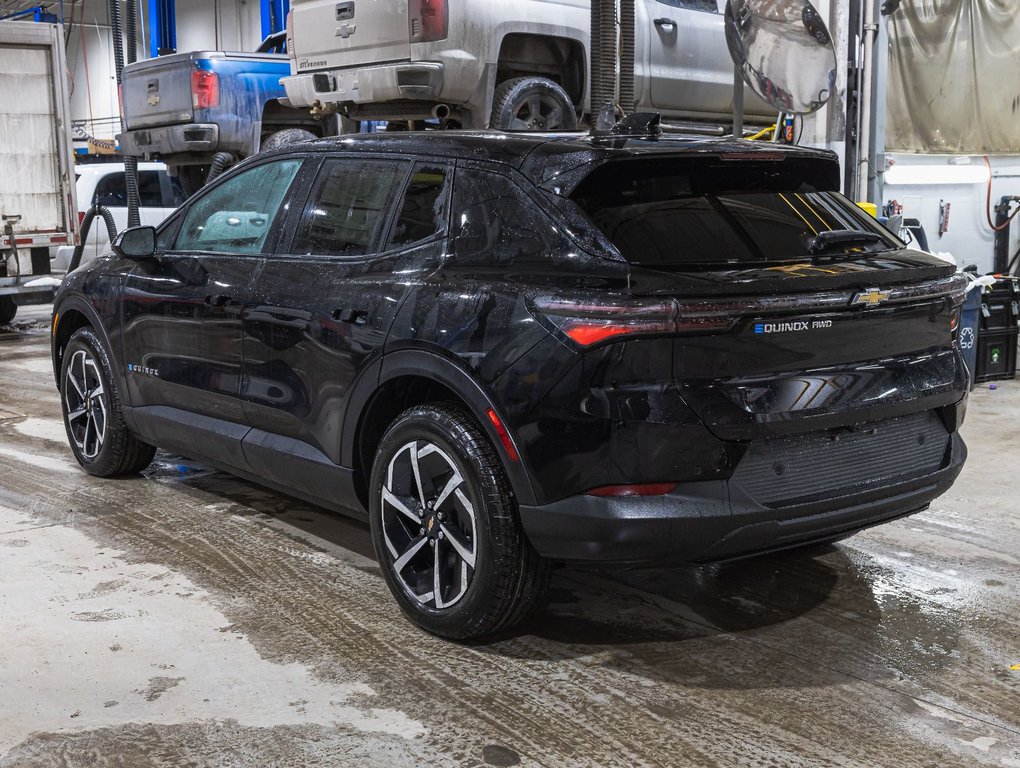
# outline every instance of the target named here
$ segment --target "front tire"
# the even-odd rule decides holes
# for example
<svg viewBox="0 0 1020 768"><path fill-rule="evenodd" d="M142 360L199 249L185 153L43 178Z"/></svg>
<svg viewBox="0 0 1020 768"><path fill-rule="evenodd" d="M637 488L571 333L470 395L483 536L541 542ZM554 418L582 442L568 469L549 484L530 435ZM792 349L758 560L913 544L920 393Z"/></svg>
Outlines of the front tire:
<svg viewBox="0 0 1020 768"><path fill-rule="evenodd" d="M373 465L370 483L370 519L373 542L388 585L404 614L427 631L450 639L463 640L480 637L520 621L534 606L548 584L549 567L532 548L520 526L510 484L494 448L474 420L460 407L446 403L415 406L398 417L383 437Z"/></svg>
<svg viewBox="0 0 1020 768"><path fill-rule="evenodd" d="M95 331L89 327L82 327L72 335L63 353L60 382L61 403L65 430L74 456L85 471L94 476L107 477L138 473L152 462L156 448L140 440L128 429L123 418L119 391L109 358Z"/></svg>
<svg viewBox="0 0 1020 768"><path fill-rule="evenodd" d="M16 315L18 306L10 296L0 296L0 325L10 323Z"/></svg>

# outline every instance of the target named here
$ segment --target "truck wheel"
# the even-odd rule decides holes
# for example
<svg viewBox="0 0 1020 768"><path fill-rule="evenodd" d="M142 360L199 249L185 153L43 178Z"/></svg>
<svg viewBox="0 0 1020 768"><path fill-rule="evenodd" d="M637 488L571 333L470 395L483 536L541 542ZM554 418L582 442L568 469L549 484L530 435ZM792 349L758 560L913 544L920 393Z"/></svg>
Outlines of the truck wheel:
<svg viewBox="0 0 1020 768"><path fill-rule="evenodd" d="M376 454L370 478L370 522L374 546L386 580L402 611L414 622L431 633L460 641L488 634L522 619L534 606L548 584L550 569L529 544L521 527L509 481L491 443L473 419L460 408L450 403L415 406L402 414L387 430Z"/></svg>
<svg viewBox="0 0 1020 768"><path fill-rule="evenodd" d="M575 130L577 126L577 116L570 98L561 86L546 78L531 76L515 78L501 83L495 90L493 108L490 121L491 127L508 131L532 131Z"/></svg>
<svg viewBox="0 0 1020 768"><path fill-rule="evenodd" d="M192 165L179 166L177 173L183 191L186 196L190 197L202 188L205 184L208 172L208 166Z"/></svg>
<svg viewBox="0 0 1020 768"><path fill-rule="evenodd" d="M260 152L264 152L282 148L291 144L314 140L318 138L315 134L307 130L299 128L288 128L276 132L270 135L261 143Z"/></svg>
<svg viewBox="0 0 1020 768"><path fill-rule="evenodd" d="M0 296L0 324L8 324L13 320L17 312L18 305L13 300L10 296Z"/></svg>
<svg viewBox="0 0 1020 768"><path fill-rule="evenodd" d="M75 331L64 350L60 379L61 404L66 433L74 456L85 471L94 476L107 477L136 473L151 464L156 448L140 440L127 428L122 415L120 395L109 358L94 330L88 326Z"/></svg>

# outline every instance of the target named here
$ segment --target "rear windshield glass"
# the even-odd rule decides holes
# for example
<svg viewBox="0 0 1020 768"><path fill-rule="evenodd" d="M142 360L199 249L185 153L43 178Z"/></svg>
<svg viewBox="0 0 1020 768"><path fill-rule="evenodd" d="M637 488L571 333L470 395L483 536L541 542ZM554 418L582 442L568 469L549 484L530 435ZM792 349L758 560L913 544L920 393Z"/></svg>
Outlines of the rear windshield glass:
<svg viewBox="0 0 1020 768"><path fill-rule="evenodd" d="M877 236L826 245L825 254L868 252L900 246L886 229L839 193L819 190L794 162L753 163L716 161L678 166L629 162L602 166L577 187L571 197L630 263L652 266L668 266L796 261L811 257L814 238L822 232L838 230L872 233Z"/></svg>

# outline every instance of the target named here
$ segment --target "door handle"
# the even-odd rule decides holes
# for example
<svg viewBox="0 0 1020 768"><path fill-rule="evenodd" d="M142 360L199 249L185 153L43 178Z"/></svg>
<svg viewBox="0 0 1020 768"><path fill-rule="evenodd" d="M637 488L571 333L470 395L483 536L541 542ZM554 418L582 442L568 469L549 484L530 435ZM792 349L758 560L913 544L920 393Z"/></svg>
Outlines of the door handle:
<svg viewBox="0 0 1020 768"><path fill-rule="evenodd" d="M204 300L207 305L216 308L223 308L233 303L232 297L224 294L216 294L214 295L206 295Z"/></svg>
<svg viewBox="0 0 1020 768"><path fill-rule="evenodd" d="M653 23L659 27L676 29L676 22L670 18L661 18L654 19Z"/></svg>
<svg viewBox="0 0 1020 768"><path fill-rule="evenodd" d="M354 309L346 308L348 309L335 309L332 313L332 317L339 322L350 323L362 325L367 321L368 312L364 310Z"/></svg>

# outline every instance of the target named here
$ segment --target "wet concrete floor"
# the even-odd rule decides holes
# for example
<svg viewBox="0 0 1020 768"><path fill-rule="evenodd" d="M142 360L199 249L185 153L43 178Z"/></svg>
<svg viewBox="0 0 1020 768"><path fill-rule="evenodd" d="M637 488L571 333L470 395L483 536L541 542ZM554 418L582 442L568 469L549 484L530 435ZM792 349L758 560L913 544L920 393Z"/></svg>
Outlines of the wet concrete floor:
<svg viewBox="0 0 1020 768"><path fill-rule="evenodd" d="M547 606L511 635L469 647L446 643L417 630L402 618L375 565L365 526L165 453L141 478L103 481L81 473L66 446L48 356L48 307L24 308L14 325L0 331L0 766L1003 766L1020 765L1020 383L975 390L965 430L972 456L958 484L925 513L863 533L832 548L713 567L620 572L557 571Z"/></svg>

